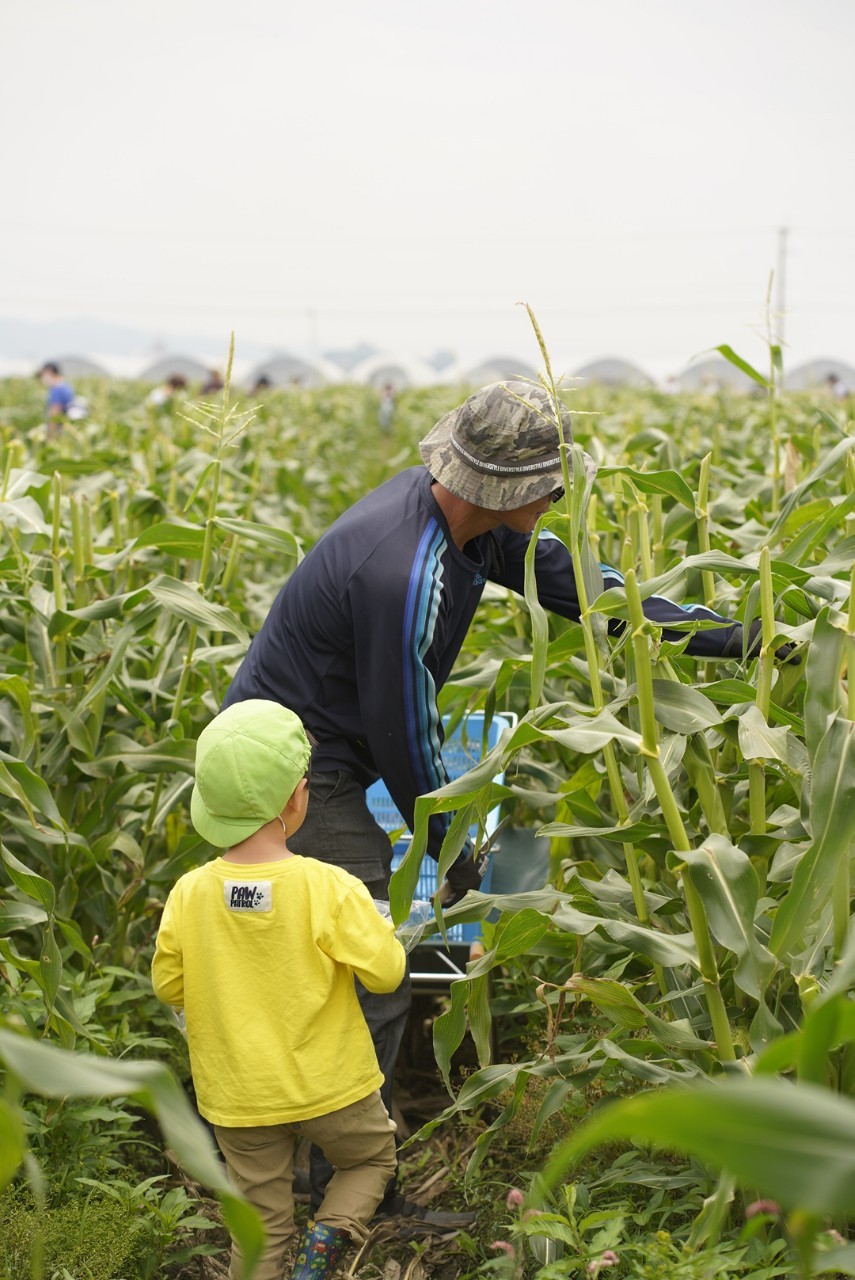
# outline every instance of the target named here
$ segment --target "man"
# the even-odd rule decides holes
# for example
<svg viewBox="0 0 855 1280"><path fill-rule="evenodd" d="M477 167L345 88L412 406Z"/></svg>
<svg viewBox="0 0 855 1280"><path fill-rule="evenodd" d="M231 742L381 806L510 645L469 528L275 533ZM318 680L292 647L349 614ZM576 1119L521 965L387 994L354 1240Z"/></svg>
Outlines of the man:
<svg viewBox="0 0 855 1280"><path fill-rule="evenodd" d="M251 698L274 699L298 713L318 742L314 758L312 807L293 848L339 864L365 882L374 898L387 898L392 848L365 804L365 788L381 776L402 814L412 824L416 797L447 782L441 758L443 731L436 699L460 650L487 580L523 593L525 554L537 521L562 492L559 435L551 403L542 389L520 381L485 386L440 420L420 446L425 466L407 469L356 503L332 525L285 583L229 688L224 705ZM363 995L363 1007L386 1080L383 1097L390 1112L392 1074L411 999L406 981L392 996ZM702 657L741 655L743 629L700 605L687 609L663 598L645 600L646 615L662 625L695 617L722 623L713 630L698 631L688 644L689 652ZM564 617L579 619L572 557L559 539L540 538L535 561L540 603ZM450 871L441 892L447 906L478 886L483 869L466 850ZM409 1203L393 1187L378 1212L442 1226L465 1225L465 1215L436 1215ZM428 853L437 858L447 826L448 815L436 815L430 822ZM623 581L615 570L603 569L606 586ZM564 439L571 440L569 412L562 411Z"/></svg>

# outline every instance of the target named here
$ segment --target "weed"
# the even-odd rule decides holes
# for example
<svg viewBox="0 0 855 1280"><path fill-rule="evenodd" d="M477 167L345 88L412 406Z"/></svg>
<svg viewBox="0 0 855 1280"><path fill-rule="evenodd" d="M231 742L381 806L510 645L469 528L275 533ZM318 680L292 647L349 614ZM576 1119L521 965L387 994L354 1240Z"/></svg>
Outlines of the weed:
<svg viewBox="0 0 855 1280"><path fill-rule="evenodd" d="M37 1207L28 1192L19 1186L6 1189L0 1196L0 1263L4 1280L31 1280L33 1260L40 1256L44 1275L51 1276L66 1271L77 1280L113 1280L118 1276L137 1277L143 1250L133 1210L105 1197L77 1196L55 1207Z"/></svg>

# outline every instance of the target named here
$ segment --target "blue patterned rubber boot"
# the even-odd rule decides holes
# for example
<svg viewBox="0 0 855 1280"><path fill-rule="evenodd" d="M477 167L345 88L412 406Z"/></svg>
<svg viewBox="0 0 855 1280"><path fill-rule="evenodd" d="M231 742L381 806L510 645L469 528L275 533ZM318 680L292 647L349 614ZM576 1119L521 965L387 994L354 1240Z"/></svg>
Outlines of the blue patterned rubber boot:
<svg viewBox="0 0 855 1280"><path fill-rule="evenodd" d="M329 1227L319 1221L306 1227L300 1239L291 1280L324 1280L332 1275L342 1254L350 1239L349 1234L342 1229Z"/></svg>

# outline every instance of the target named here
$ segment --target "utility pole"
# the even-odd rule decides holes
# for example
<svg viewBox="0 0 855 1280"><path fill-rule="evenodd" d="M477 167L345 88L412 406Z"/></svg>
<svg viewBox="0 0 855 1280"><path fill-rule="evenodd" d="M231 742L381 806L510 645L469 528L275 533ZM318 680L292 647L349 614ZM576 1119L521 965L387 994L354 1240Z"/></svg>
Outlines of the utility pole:
<svg viewBox="0 0 855 1280"><path fill-rule="evenodd" d="M776 343L783 348L785 329L786 279L787 243L790 228L780 227L778 231L775 302L776 322Z"/></svg>

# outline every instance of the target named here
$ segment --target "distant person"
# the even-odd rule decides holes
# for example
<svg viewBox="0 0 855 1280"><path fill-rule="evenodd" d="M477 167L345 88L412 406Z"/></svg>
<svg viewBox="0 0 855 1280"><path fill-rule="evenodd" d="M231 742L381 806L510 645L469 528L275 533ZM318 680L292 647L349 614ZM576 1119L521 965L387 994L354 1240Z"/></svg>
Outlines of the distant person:
<svg viewBox="0 0 855 1280"><path fill-rule="evenodd" d="M208 377L201 387L201 394L213 394L224 390L224 381L219 371L215 369L208 370Z"/></svg>
<svg viewBox="0 0 855 1280"><path fill-rule="evenodd" d="M310 743L299 717L276 702L257 698L237 704L218 715L199 735L190 815L197 832L224 855L183 875L169 894L157 938L151 974L155 993L164 1003L184 1009L193 1079L200 1113L211 1123L234 1185L261 1214L268 1239L256 1280L280 1280L286 1248L295 1231L292 1191L293 1157L298 1134L319 1145L335 1168L316 1214L301 1236L291 1280L325 1280L350 1239L365 1240L367 1225L396 1167L394 1127L379 1092L383 1077L355 989L355 976L372 992L392 992L405 973L405 950L362 882L339 867L292 852L290 840L303 824L309 804ZM240 1251L234 1244L229 1275L234 1280L242 1274Z"/></svg>
<svg viewBox="0 0 855 1280"><path fill-rule="evenodd" d="M37 376L47 391L45 410L49 438L58 434L65 420L78 420L86 417L88 410L85 401L76 396L72 386L63 376L59 365L54 362L46 362L39 370Z"/></svg>
<svg viewBox="0 0 855 1280"><path fill-rule="evenodd" d="M252 394L258 394L271 388L272 384L271 380L267 375L261 374L255 381L252 388Z"/></svg>
<svg viewBox="0 0 855 1280"><path fill-rule="evenodd" d="M826 378L826 383L831 394L836 400L841 402L846 400L848 396L848 390L840 375L836 372L830 372Z"/></svg>
<svg viewBox="0 0 855 1280"><path fill-rule="evenodd" d="M395 407L395 389L391 383L387 383L382 388L380 393L379 420L380 430L387 435L391 430Z"/></svg>
<svg viewBox="0 0 855 1280"><path fill-rule="evenodd" d="M156 407L162 407L171 403L177 398L181 397L187 388L187 380L182 374L172 374L163 384L154 388L145 399L147 404Z"/></svg>

